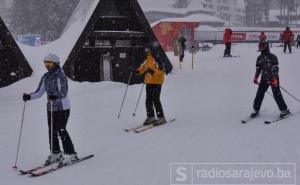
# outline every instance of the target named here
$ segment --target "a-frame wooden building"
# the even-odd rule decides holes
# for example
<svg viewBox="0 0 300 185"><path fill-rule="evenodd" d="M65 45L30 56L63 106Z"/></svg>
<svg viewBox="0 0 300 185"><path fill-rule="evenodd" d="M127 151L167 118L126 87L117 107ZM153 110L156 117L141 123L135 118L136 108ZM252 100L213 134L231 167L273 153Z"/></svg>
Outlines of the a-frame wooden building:
<svg viewBox="0 0 300 185"><path fill-rule="evenodd" d="M136 0L99 0L98 4L92 14L66 61L63 68L68 77L76 81L84 81L97 82L106 80L110 81L127 82L129 74L129 69L131 66L136 67L143 63L146 55L145 50L150 49L153 53L157 62L165 71L167 73L171 72L173 67L158 41L140 6ZM134 76L130 84L143 82L143 76Z"/></svg>
<svg viewBox="0 0 300 185"><path fill-rule="evenodd" d="M27 77L31 76L32 72L33 72L26 59L9 31L6 26L1 17L0 18L0 88L10 85L19 80Z"/></svg>

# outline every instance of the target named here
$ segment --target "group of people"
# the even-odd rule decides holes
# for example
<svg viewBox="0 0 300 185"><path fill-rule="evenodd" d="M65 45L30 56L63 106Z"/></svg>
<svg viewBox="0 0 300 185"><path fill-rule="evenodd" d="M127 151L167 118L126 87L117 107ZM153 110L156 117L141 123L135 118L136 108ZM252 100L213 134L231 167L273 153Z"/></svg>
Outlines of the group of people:
<svg viewBox="0 0 300 185"><path fill-rule="evenodd" d="M294 40L294 35L292 31L291 32L290 27L286 27L285 31L282 32L281 36L281 40L283 44L283 52L286 53L287 48L289 49L289 53L292 53L292 50L291 45ZM232 37L232 31L230 28L226 28L224 32L223 40L225 45L224 57L232 57L231 53ZM262 31L260 35L259 36L259 44L263 43L267 41L267 37L263 31ZM299 48L300 44L300 34L299 34L296 39L296 48Z"/></svg>
<svg viewBox="0 0 300 185"><path fill-rule="evenodd" d="M267 42L267 37L264 32L261 32L259 39L259 50L261 53L258 57L256 63L256 74L255 72L253 83L258 85L258 89L254 101L253 106L254 112L249 116L252 118L256 117L259 113L262 102L267 89L271 86L274 98L277 104L280 111L280 117L282 118L290 114L290 112L283 98L280 88L279 81L279 77L278 72L279 74L278 60L277 56L271 53L269 46L269 42ZM223 38L225 46L224 57L231 57L232 31L230 28L226 28L224 32L224 36ZM284 45L284 53L286 53L287 46L289 48L289 52L292 53L291 47L291 43L295 37L289 27L286 27L286 30L282 34L281 38ZM297 40L297 48L300 44L300 35L298 35ZM258 79L261 74L260 82Z"/></svg>
<svg viewBox="0 0 300 185"><path fill-rule="evenodd" d="M70 112L70 102L68 96L68 81L60 66L60 60L58 56L54 54L48 54L44 59L44 65L48 71L43 75L39 83L37 90L31 93L23 93L23 101L33 100L39 98L45 93L47 94L47 112L49 139L50 150L51 152L45 163L47 165L58 161L61 164L67 164L79 160L70 136L66 128ZM274 98L280 110L280 117L284 117L291 113L290 112L282 96L280 89L278 71L279 73L278 61L277 57L270 52L269 46L266 35L262 32L260 36L259 50L261 53L258 57L256 63L256 71L253 82L258 85L258 89L256 95L253 105L254 112L249 116L253 118L259 114L260 108L265 94L270 85L271 86ZM144 63L139 68L131 68L130 72L136 75L145 75L144 82L146 85L146 104L147 117L143 124L146 125L152 124L157 125L163 124L167 122L164 113L160 99L161 88L164 82L164 71L162 66L155 61L155 57L151 50L147 50ZM224 57L231 57L231 52L230 54L232 39L231 41L232 29L226 28L224 35L224 40L226 47L224 54ZM286 50L286 46L290 47L290 43L293 35L288 26L282 37ZM185 39L182 35L178 40L178 42L182 42L184 46ZM63 147L63 154L60 148L59 142L59 138L61 139ZM261 74L261 80L258 79Z"/></svg>

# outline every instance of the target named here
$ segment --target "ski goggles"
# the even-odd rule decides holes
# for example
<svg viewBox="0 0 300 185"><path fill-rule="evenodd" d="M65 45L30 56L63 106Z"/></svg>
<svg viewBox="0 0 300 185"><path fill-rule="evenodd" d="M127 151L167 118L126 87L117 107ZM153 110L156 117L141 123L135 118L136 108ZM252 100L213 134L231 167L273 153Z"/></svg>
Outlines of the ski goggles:
<svg viewBox="0 0 300 185"><path fill-rule="evenodd" d="M50 68L56 65L55 64L55 63L51 61L44 61L44 63L46 67L50 67Z"/></svg>

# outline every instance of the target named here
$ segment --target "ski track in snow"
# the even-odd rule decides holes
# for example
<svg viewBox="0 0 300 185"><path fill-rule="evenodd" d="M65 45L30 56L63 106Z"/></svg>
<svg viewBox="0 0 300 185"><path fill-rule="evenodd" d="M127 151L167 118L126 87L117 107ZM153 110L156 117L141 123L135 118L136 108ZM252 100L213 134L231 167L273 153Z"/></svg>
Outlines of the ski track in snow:
<svg viewBox="0 0 300 185"><path fill-rule="evenodd" d="M161 99L167 119L177 118L175 122L155 128L141 134L125 133L123 129L137 125L145 120L145 91L134 119L132 115L138 96L141 85L133 85L129 87L121 118L117 119L118 113L126 85L114 82L88 83L80 83L69 81L69 92L71 103L71 115L67 126L79 156L83 156L87 154L95 154L95 158L79 164L39 178L29 178L16 174L11 167L14 163L15 157L23 104L21 98L22 92L33 92L37 86L41 76L37 75L20 81L8 87L0 89L0 149L1 153L0 166L0 177L2 185L51 185L55 184L64 185L100 184L121 185L163 185L170 184L169 167L170 163L206 163L210 162L231 163L300 163L300 143L299 126L300 114L280 122L265 126L264 121L272 119L279 115L279 111L272 97L266 94L262 107L263 112L260 117L246 124L240 124L241 120L246 118L252 112L252 104L257 88L252 82L255 71L255 64L258 53L256 44L238 44L233 46L233 54L241 57L228 59L218 58L223 55L224 45L216 45L211 51L197 53L195 57L195 70L191 70L191 55L187 53L183 63L183 70L178 70L178 59L171 53L167 53L174 66L174 71L166 77L162 90ZM18 166L25 169L39 165L45 160L49 152L46 119L46 99L44 95L41 99L27 102ZM272 47L271 51L277 55L279 59L281 85L296 96L300 97L299 76L300 63L298 56L299 50L293 48L295 54L282 54L282 48ZM283 92L283 96L292 112L300 111L300 105Z"/></svg>

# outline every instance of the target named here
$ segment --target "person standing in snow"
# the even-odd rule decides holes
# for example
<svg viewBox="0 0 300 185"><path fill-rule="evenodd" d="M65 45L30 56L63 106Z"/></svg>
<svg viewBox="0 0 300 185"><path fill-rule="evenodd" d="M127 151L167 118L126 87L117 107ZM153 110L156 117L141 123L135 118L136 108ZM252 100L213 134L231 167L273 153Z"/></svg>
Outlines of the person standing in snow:
<svg viewBox="0 0 300 185"><path fill-rule="evenodd" d="M267 37L266 36L264 32L262 31L259 37L260 43L262 43L266 42Z"/></svg>
<svg viewBox="0 0 300 185"><path fill-rule="evenodd" d="M270 52L269 48L269 44L270 43L266 42L265 43L261 43L260 46L261 55L258 56L256 63L256 71L255 76L253 81L254 83L259 85L258 88L253 107L254 111L251 115L252 118L256 117L259 113L264 96L266 92L270 85L271 85L272 90L274 98L281 112L280 115L281 118L289 114L290 114L290 112L282 96L282 94L280 90L279 81L279 72L278 61L277 56L271 53ZM262 81L258 82L258 78L261 73L261 80Z"/></svg>
<svg viewBox="0 0 300 185"><path fill-rule="evenodd" d="M185 46L186 41L185 36L184 38L182 34L180 34L177 40L177 43L178 41L180 48L181 46L182 54L180 56L180 62L183 62L183 59L185 55L184 52L186 48L186 44Z"/></svg>
<svg viewBox="0 0 300 185"><path fill-rule="evenodd" d="M286 29L282 34L282 41L284 44L284 53L286 53L286 49L288 46L289 52L290 53L292 53L291 42L293 41L294 37L293 33L292 32L289 27L286 27Z"/></svg>
<svg viewBox="0 0 300 185"><path fill-rule="evenodd" d="M297 34L296 43L296 47L297 49L300 45L300 33L298 36Z"/></svg>
<svg viewBox="0 0 300 185"><path fill-rule="evenodd" d="M150 125L148 124L158 125L166 123L166 121L163 110L162 105L160 100L160 96L162 85L164 81L164 74L163 70L156 62L151 51L147 51L146 60L138 69L133 69L133 72L137 74L145 74L145 77L144 82L146 85L146 102L145 102L147 114L147 119L144 121L144 125ZM155 112L156 112L157 119L155 119ZM154 110L155 107L155 111Z"/></svg>
<svg viewBox="0 0 300 185"><path fill-rule="evenodd" d="M265 43L267 39L267 38L264 32L261 32L260 36L259 37L259 47L261 43Z"/></svg>
<svg viewBox="0 0 300 185"><path fill-rule="evenodd" d="M67 78L63 72L60 66L60 61L59 57L53 54L48 54L44 59L44 64L48 71L48 72L43 75L35 92L29 94L23 93L23 100L26 101L40 98L46 91L47 97L47 108L48 128L50 148L51 152L46 161L45 165L60 161L60 164L67 164L72 162L78 159L71 139L66 128L67 123L70 113L70 102L68 96L68 83ZM64 155L62 155L60 148L58 136L59 136L62 142L63 147L64 151ZM53 123L53 128L50 127Z"/></svg>
<svg viewBox="0 0 300 185"><path fill-rule="evenodd" d="M231 53L232 37L232 30L230 28L226 28L224 32L223 41L224 39L225 49L223 58L224 57L232 57Z"/></svg>

